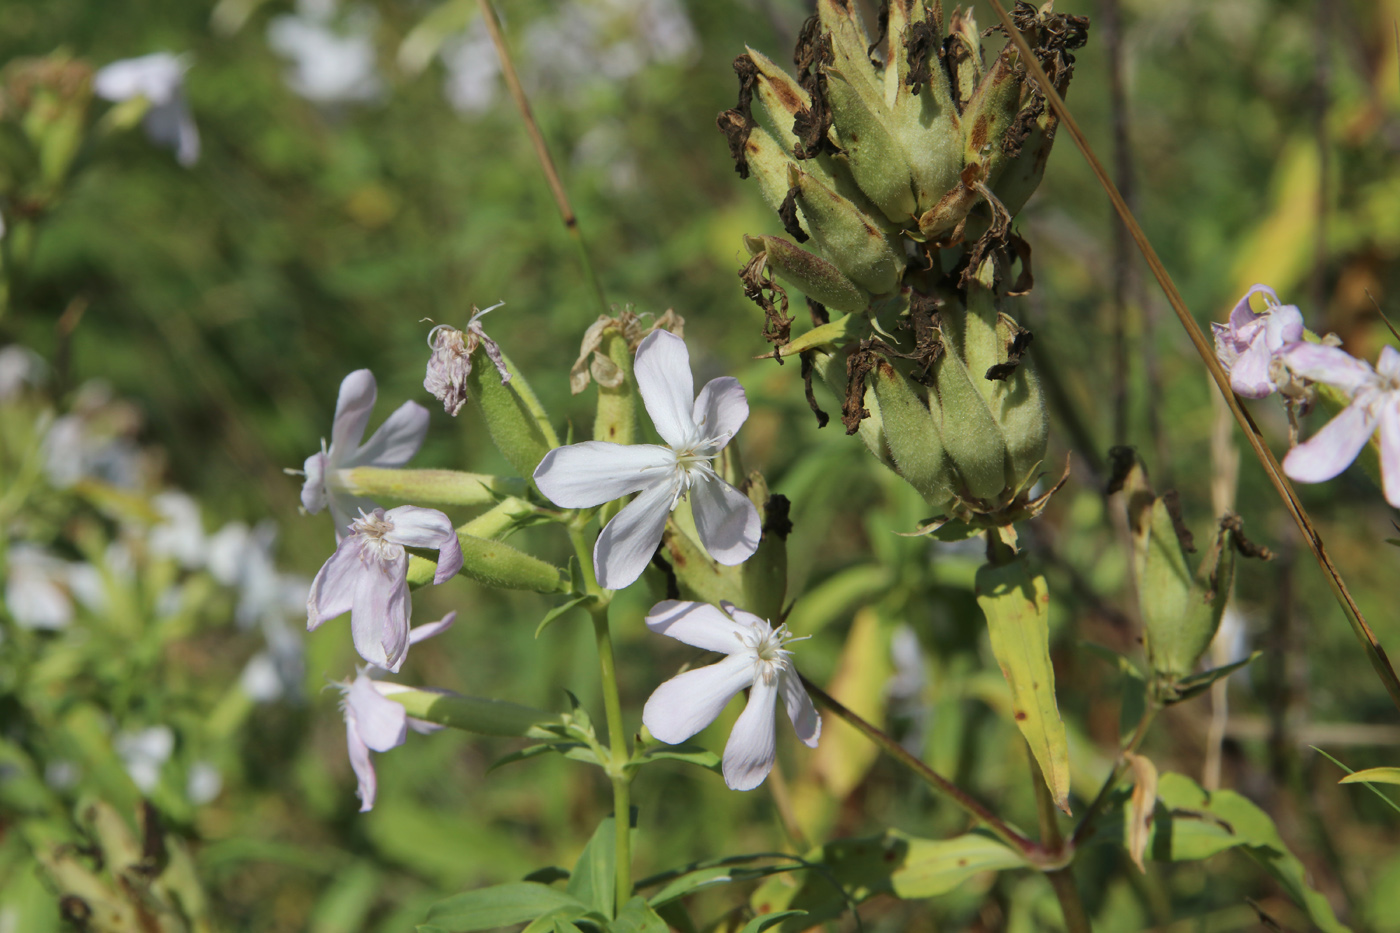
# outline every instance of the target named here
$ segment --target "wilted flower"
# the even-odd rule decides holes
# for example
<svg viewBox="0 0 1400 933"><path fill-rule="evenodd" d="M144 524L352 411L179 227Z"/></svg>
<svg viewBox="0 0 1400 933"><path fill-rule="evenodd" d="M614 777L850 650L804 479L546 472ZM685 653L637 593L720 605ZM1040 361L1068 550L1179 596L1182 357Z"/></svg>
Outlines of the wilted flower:
<svg viewBox="0 0 1400 933"><path fill-rule="evenodd" d="M365 444L360 443L377 395L375 378L367 368L350 373L341 383L329 449L322 440L322 449L304 462L305 479L300 500L307 511L314 515L329 505L338 539L343 537L355 513L376 508L373 502L350 492L339 478L339 471L356 467L400 467L419 450L428 428L428 410L409 400L394 411Z"/></svg>
<svg viewBox="0 0 1400 933"><path fill-rule="evenodd" d="M389 671L399 670L410 643L411 600L407 582L408 557L405 546L438 549L439 559L433 582L438 585L458 573L463 561L456 532L447 516L440 511L403 505L387 512L378 508L351 523L347 534L313 580L307 600L308 630L315 630L325 621L351 611L352 636L358 653L366 660Z"/></svg>
<svg viewBox="0 0 1400 933"><path fill-rule="evenodd" d="M1249 398L1263 398L1277 390L1284 373L1277 356L1284 347L1302 339L1304 329L1302 316L1297 307L1290 305L1281 305L1274 290L1262 284L1255 284L1240 300L1232 311L1228 324L1212 323L1217 356L1222 366L1230 376L1231 388L1239 396ZM1250 298L1256 294L1265 295L1265 309L1257 313L1250 308Z"/></svg>
<svg viewBox="0 0 1400 933"><path fill-rule="evenodd" d="M447 413L455 417L468 399L466 380L472 369L472 355L479 346L483 348L496 368L502 385L508 384L511 376L497 343L486 334L479 320L485 314L501 306L502 302L474 312L463 331L447 325L437 325L429 333L428 342L433 351L428 362L424 382L425 389L441 401Z"/></svg>
<svg viewBox="0 0 1400 933"><path fill-rule="evenodd" d="M372 32L374 21L370 8L357 7L344 19L342 31L333 28L335 3L301 1L296 15L284 15L273 18L268 27L268 42L276 52L292 60L293 67L286 79L289 87L297 94L317 104L334 104L375 100L383 93L383 83L378 74Z"/></svg>
<svg viewBox="0 0 1400 933"><path fill-rule="evenodd" d="M799 738L810 747L817 747L822 723L784 646L794 639L784 624L775 629L764 619L723 602L722 609L700 602L665 601L655 605L645 621L650 630L703 649L729 656L714 665L684 672L661 685L647 700L642 721L656 738L671 745L684 742L714 721L733 697L746 688L752 688L745 710L735 723L723 755L723 773L727 785L734 790L752 790L761 784L772 768L776 757L774 716L777 699L780 695Z"/></svg>
<svg viewBox="0 0 1400 933"><path fill-rule="evenodd" d="M533 474L540 491L563 508L589 508L640 491L602 531L593 550L598 583L606 589L620 589L638 579L660 542L667 518L682 497L693 492L691 504L700 541L719 564L736 565L750 557L758 547L762 525L755 505L741 492L718 477L711 464L749 415L744 390L732 376L713 379L695 397L687 347L682 339L664 331L655 331L642 342L635 357L635 372L640 395L665 445L622 445L596 440L549 450Z"/></svg>
<svg viewBox="0 0 1400 933"><path fill-rule="evenodd" d="M162 52L112 63L95 72L93 88L97 95L109 101L122 102L140 97L146 99L150 106L143 120L147 134L154 142L174 149L180 164L189 167L197 161L200 151L200 137L183 93L184 76L190 65L185 58Z"/></svg>
<svg viewBox="0 0 1400 933"><path fill-rule="evenodd" d="M1331 385L1350 397L1350 404L1310 439L1292 449L1283 461L1284 472L1294 480L1311 483L1324 482L1340 474L1357 456L1379 427L1381 466L1385 498L1392 507L1400 508L1400 352L1388 345L1382 348L1376 369L1336 347L1300 342L1284 351L1282 359L1294 374L1311 381Z"/></svg>
<svg viewBox="0 0 1400 933"><path fill-rule="evenodd" d="M650 315L638 315L629 309L624 309L615 317L602 315L586 330L581 343L579 356L570 371L571 394L580 394L587 388L590 378L609 388L618 388L625 379L623 372L602 351L603 338L609 330L615 330L623 335L634 353L644 338L655 330L666 330L680 338L684 337L684 319L670 309L647 325L644 319Z"/></svg>

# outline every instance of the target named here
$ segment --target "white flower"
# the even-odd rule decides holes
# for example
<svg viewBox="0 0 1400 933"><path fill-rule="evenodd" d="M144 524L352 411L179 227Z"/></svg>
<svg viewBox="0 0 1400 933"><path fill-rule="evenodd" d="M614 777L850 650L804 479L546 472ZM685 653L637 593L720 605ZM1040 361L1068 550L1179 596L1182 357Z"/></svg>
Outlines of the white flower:
<svg viewBox="0 0 1400 933"><path fill-rule="evenodd" d="M167 491L154 496L151 504L163 520L151 529L148 540L150 550L154 555L172 558L186 568L197 568L203 565L206 559L205 535L198 503L191 497L183 492Z"/></svg>
<svg viewBox="0 0 1400 933"><path fill-rule="evenodd" d="M1304 328L1301 312L1294 306L1281 305L1274 289L1257 283L1240 300L1232 311L1228 324L1212 323L1217 356L1222 366L1230 376L1231 386L1236 395L1247 398L1264 398L1280 388L1279 377L1285 375L1276 364L1280 352L1286 345L1302 340ZM1256 294L1263 294L1266 308L1257 314L1251 309L1250 300Z"/></svg>
<svg viewBox="0 0 1400 933"><path fill-rule="evenodd" d="M114 739L114 748L136 786L144 793L149 793L158 783L161 769L173 751L175 738L172 730L166 725L157 725L139 731L119 733Z"/></svg>
<svg viewBox="0 0 1400 933"><path fill-rule="evenodd" d="M369 752L385 752L404 743L408 727L425 734L436 731L442 726L407 716L404 706L385 697L406 688L400 685L373 680L370 668L361 668L353 682L338 684L343 693L342 706L347 728L347 744L350 761L358 782L358 795L362 801L361 812L372 810L378 783ZM440 621L414 628L410 634L411 643L416 643L445 631L455 622L456 612L451 612Z"/></svg>
<svg viewBox="0 0 1400 933"><path fill-rule="evenodd" d="M198 806L212 802L222 790L222 777L217 767L212 762L201 760L193 763L189 768L186 784L186 795L190 802Z"/></svg>
<svg viewBox="0 0 1400 933"><path fill-rule="evenodd" d="M23 543L12 545L6 554L7 574L5 593L5 607L16 623L24 628L42 630L58 630L67 627L73 619L74 609L68 586L68 578L71 566L68 562L53 556L37 546Z"/></svg>
<svg viewBox="0 0 1400 933"><path fill-rule="evenodd" d="M0 402L19 396L26 386L34 387L40 385L44 379L47 371L47 366L43 359L34 351L18 344L11 344L0 349ZM0 223L0 235L3 235L3 225Z"/></svg>
<svg viewBox="0 0 1400 933"><path fill-rule="evenodd" d="M658 329L641 342L635 357L635 374L642 400L665 445L624 445L595 441L555 448L544 457L533 476L541 492L563 508L590 508L632 493L641 492L602 531L593 550L598 583L606 589L621 589L636 580L648 564L660 541L668 515L686 494L692 494L691 504L700 541L719 564L736 565L750 557L758 547L762 527L756 508L744 494L719 478L710 465L748 416L748 405L742 386L732 376L712 379L695 398L686 342L672 334Z"/></svg>
<svg viewBox="0 0 1400 933"><path fill-rule="evenodd" d="M268 41L275 51L292 60L292 69L285 80L293 92L317 104L333 104L372 101L381 96L384 85L378 73L372 33L374 22L372 10L358 6L344 20L344 31L331 27L335 4L309 3L302 0L295 15L284 15L273 18L268 27Z"/></svg>
<svg viewBox="0 0 1400 933"><path fill-rule="evenodd" d="M486 334L479 320L482 316L505 303L501 302L485 309L474 311L465 328L460 330L445 324L435 326L428 335L428 342L433 351L427 364L424 385L425 389L442 402L447 413L455 417L468 399L466 381L472 370L472 356L478 347L482 347L497 370L502 386L512 379L498 344Z"/></svg>
<svg viewBox="0 0 1400 933"><path fill-rule="evenodd" d="M441 45L440 56L445 67L444 92L450 106L461 115L476 115L488 111L494 104L497 95L500 66L494 44L482 20L478 17L467 31Z"/></svg>
<svg viewBox="0 0 1400 933"><path fill-rule="evenodd" d="M403 505L387 512L379 508L357 519L313 580L307 599L308 631L316 629L325 621L351 611L352 634L356 649L366 661L390 671L399 670L410 643L411 600L407 582L408 555L404 546L437 549L440 555L433 583L440 584L455 575L463 564L457 533L446 515L440 511Z"/></svg>
<svg viewBox="0 0 1400 933"><path fill-rule="evenodd" d="M200 139L183 92L184 76L190 65L183 57L163 52L114 62L97 71L94 77L93 89L98 96L113 102L121 102L140 97L146 98L150 106L143 121L147 134L154 142L174 149L180 164L189 167L197 161L200 151Z"/></svg>
<svg viewBox="0 0 1400 933"><path fill-rule="evenodd" d="M775 630L766 620L724 602L722 610L706 603L667 601L656 604L645 620L649 629L703 649L729 656L714 665L684 672L659 686L644 706L643 721L654 737L671 745L684 742L714 721L732 698L745 688L752 688L746 707L734 725L723 755L723 773L727 785L734 790L752 790L761 784L773 767L776 753L774 717L777 698L780 694L798 736L808 747L817 747L822 723L784 646L794 639L783 624Z"/></svg>
<svg viewBox="0 0 1400 933"><path fill-rule="evenodd" d="M339 476L339 471L361 466L382 467L401 467L417 452L427 432L429 417L427 409L413 401L404 402L364 444L360 443L376 400L377 390L373 374L367 368L350 373L341 383L329 449L322 440L322 449L304 462L305 480L300 499L308 512L315 514L329 505L338 539L342 537L357 512L376 508L372 501L349 493Z"/></svg>

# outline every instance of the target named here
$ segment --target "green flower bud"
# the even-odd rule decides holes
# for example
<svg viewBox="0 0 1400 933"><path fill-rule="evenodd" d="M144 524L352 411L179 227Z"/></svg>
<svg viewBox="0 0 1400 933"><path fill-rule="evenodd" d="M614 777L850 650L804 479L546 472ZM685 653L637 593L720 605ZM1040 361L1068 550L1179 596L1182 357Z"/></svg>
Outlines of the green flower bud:
<svg viewBox="0 0 1400 933"><path fill-rule="evenodd" d="M936 421L946 452L958 471L968 495L991 502L999 500L1006 486L1006 446L1003 434L966 364L957 352L944 352L934 366L935 386L940 404Z"/></svg>
<svg viewBox="0 0 1400 933"><path fill-rule="evenodd" d="M621 375L621 380L615 387L600 383L593 435L593 439L626 445L635 443L637 432L637 395L633 367L634 353L625 334L619 330L609 329L605 333L599 348Z"/></svg>
<svg viewBox="0 0 1400 933"><path fill-rule="evenodd" d="M892 223L905 223L916 214L917 205L913 188L912 170L903 148L889 128L891 115L880 98L872 99L844 74L832 71L828 75L827 90L834 112L842 117L833 130L844 153L835 158L845 161L857 185Z"/></svg>
<svg viewBox="0 0 1400 933"><path fill-rule="evenodd" d="M826 307L837 311L852 312L864 310L870 304L870 294L847 278L838 268L815 254L808 252L781 238L770 236L745 236L745 245L752 255L766 254L766 266L776 275Z"/></svg>
<svg viewBox="0 0 1400 933"><path fill-rule="evenodd" d="M929 403L908 379L887 362L880 361L872 379L872 386L879 405L886 437L896 472L917 489L936 512L947 510L956 494L956 475L948 458L937 425L937 417L931 412ZM938 405L936 397L931 402Z"/></svg>
<svg viewBox="0 0 1400 933"><path fill-rule="evenodd" d="M570 586L567 573L559 568L502 542L477 537L459 530L458 536L463 558L463 566L460 573L487 585L499 588L525 590L548 594L569 592ZM407 578L410 588L422 586L431 580L436 569L435 561L413 555L411 559Z"/></svg>
<svg viewBox="0 0 1400 933"><path fill-rule="evenodd" d="M494 443L514 469L522 476L530 477L547 452L560 444L547 416L528 383L509 359L502 357L511 375L510 381L503 385L496 371L488 367L475 367L467 377L469 395L477 400Z"/></svg>
<svg viewBox="0 0 1400 933"><path fill-rule="evenodd" d="M896 289L904 266L902 250L854 204L794 165L789 168L788 181L795 194L796 205L802 210L815 243L837 268L856 284L875 295L886 294Z"/></svg>

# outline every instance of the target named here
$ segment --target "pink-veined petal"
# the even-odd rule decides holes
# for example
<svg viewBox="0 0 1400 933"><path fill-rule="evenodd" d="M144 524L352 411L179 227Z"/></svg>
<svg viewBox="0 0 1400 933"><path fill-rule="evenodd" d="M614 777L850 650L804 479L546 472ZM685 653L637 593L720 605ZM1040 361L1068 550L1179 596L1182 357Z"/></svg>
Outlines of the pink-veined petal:
<svg viewBox="0 0 1400 933"><path fill-rule="evenodd" d="M1366 363L1355 358L1340 348L1308 343L1298 343L1281 352L1281 356L1291 371L1297 375L1315 382L1331 385L1350 395L1376 379L1375 371Z"/></svg>
<svg viewBox="0 0 1400 933"><path fill-rule="evenodd" d="M1385 498L1392 507L1400 508L1400 398L1394 395L1387 399L1379 411L1381 467ZM1381 361L1384 363L1384 350Z"/></svg>
<svg viewBox="0 0 1400 933"><path fill-rule="evenodd" d="M448 517L442 511L411 506L403 506L387 511L385 518L393 524L393 529L385 535L385 540L406 546L439 550L439 558L433 583L441 584L456 574L461 568L463 560L456 531Z"/></svg>
<svg viewBox="0 0 1400 933"><path fill-rule="evenodd" d="M1366 406L1353 404L1344 409L1310 439L1289 451L1282 464L1286 475L1299 482L1315 483L1327 481L1338 475L1351 464L1374 432L1376 425Z"/></svg>
<svg viewBox="0 0 1400 933"><path fill-rule="evenodd" d="M1377 371L1389 381L1393 383L1400 380L1400 352L1390 345L1386 345L1381 349L1376 367Z"/></svg>
<svg viewBox="0 0 1400 933"><path fill-rule="evenodd" d="M363 566L360 556L362 538L350 537L340 542L336 550L320 569L313 580L306 599L308 622L308 631L313 631L326 621L351 610L356 586L356 580Z"/></svg>
<svg viewBox="0 0 1400 933"><path fill-rule="evenodd" d="M400 704L381 695L366 672L361 671L351 685L345 697L347 709L353 714L361 738L369 749L378 752L384 752L403 744L407 733L405 708Z"/></svg>
<svg viewBox="0 0 1400 933"><path fill-rule="evenodd" d="M1296 306L1289 305L1275 308L1270 314L1266 327L1266 345L1271 352L1276 352L1286 345L1302 340L1305 328L1301 313Z"/></svg>
<svg viewBox="0 0 1400 933"><path fill-rule="evenodd" d="M326 455L320 451L305 459L303 470L305 477L301 493L301 502L306 511L311 514L317 514L327 506L327 491L325 487L325 467Z"/></svg>
<svg viewBox="0 0 1400 933"><path fill-rule="evenodd" d="M810 748L817 747L821 731L821 720L808 693L802 685L800 678L796 671L790 667L783 667L779 673L780 689L785 707L799 739Z"/></svg>
<svg viewBox="0 0 1400 933"><path fill-rule="evenodd" d="M775 713L778 685L759 678L753 683L746 708L736 721L723 753L722 770L727 786L734 790L747 791L758 787L771 771L776 757L775 728Z"/></svg>
<svg viewBox="0 0 1400 933"><path fill-rule="evenodd" d="M367 812L372 809L377 791L377 780L369 749L359 734L357 724L352 713L347 709L345 714L346 722L347 744L348 757L358 783L357 794L362 803L360 812Z"/></svg>
<svg viewBox="0 0 1400 933"><path fill-rule="evenodd" d="M645 620L647 627L653 632L671 637L686 644L706 650L729 654L744 650L743 636L749 632L748 628L737 622L719 608L703 602L667 600L654 605Z"/></svg>
<svg viewBox="0 0 1400 933"><path fill-rule="evenodd" d="M761 534L761 523L756 507L744 494L724 481L717 479L701 479L692 486L690 492L692 511L701 543L716 561L724 565L737 565L751 557L759 545Z"/></svg>
<svg viewBox="0 0 1400 933"><path fill-rule="evenodd" d="M670 745L686 741L714 721L733 697L753 682L754 672L753 657L746 655L730 655L716 664L684 672L660 685L647 700L643 712L643 722L655 738Z"/></svg>
<svg viewBox="0 0 1400 933"><path fill-rule="evenodd" d="M534 472L534 479L541 492L554 503L564 508L590 508L639 491L660 481L675 471L676 457L670 449L657 445L621 445L609 442L589 441L550 450Z"/></svg>
<svg viewBox="0 0 1400 933"><path fill-rule="evenodd" d="M1247 398L1263 398L1273 393L1276 388L1270 376L1270 366L1273 356L1266 346L1265 335L1261 332L1257 337L1237 358L1230 370L1230 382L1232 390L1239 396Z"/></svg>
<svg viewBox="0 0 1400 933"><path fill-rule="evenodd" d="M730 377L719 377L708 382L702 389L694 404L692 417L701 438L722 438L721 448L731 439L749 416L749 407L744 390L736 378Z"/></svg>
<svg viewBox="0 0 1400 933"><path fill-rule="evenodd" d="M407 724L408 728L419 734L425 735L434 733L442 730L446 726L411 717L407 717Z"/></svg>
<svg viewBox="0 0 1400 933"><path fill-rule="evenodd" d="M688 350L684 340L664 330L655 330L642 341L636 353L634 370L642 400L660 436L673 448L685 447L693 438L695 427L692 415L695 399Z"/></svg>
<svg viewBox="0 0 1400 933"><path fill-rule="evenodd" d="M357 579L351 618L352 638L357 651L366 661L391 672L398 671L407 652L409 623L411 612L410 596L406 581L407 555L402 553L397 560L386 561L375 557L365 560Z"/></svg>
<svg viewBox="0 0 1400 933"><path fill-rule="evenodd" d="M409 644L413 645L447 631L454 623L458 612L454 610L447 613L442 619L411 628L409 634Z"/></svg>
<svg viewBox="0 0 1400 933"><path fill-rule="evenodd" d="M342 462L342 466L400 467L416 454L426 436L429 425L429 412L424 406L412 401L406 401L385 420L365 444L348 459Z"/></svg>
<svg viewBox="0 0 1400 933"><path fill-rule="evenodd" d="M328 488L328 503L338 541L347 536L352 522L359 518L361 512L369 514L379 507L371 499Z"/></svg>
<svg viewBox="0 0 1400 933"><path fill-rule="evenodd" d="M377 396L376 382L371 371L366 368L351 373L344 378L340 387L333 424L330 468L338 468L344 459L350 457L359 446Z"/></svg>
<svg viewBox="0 0 1400 933"><path fill-rule="evenodd" d="M1250 300L1255 294L1263 293L1270 299L1269 304L1274 305L1281 304L1274 290L1268 286L1261 284L1256 284L1249 289L1232 310L1229 321L1231 328L1237 331L1242 327L1254 320L1258 315L1251 309Z"/></svg>
<svg viewBox="0 0 1400 933"><path fill-rule="evenodd" d="M651 560L659 544L675 493L674 484L662 482L645 490L614 517L602 531L595 545L594 558L598 584L606 589L617 590L629 585L638 578Z"/></svg>

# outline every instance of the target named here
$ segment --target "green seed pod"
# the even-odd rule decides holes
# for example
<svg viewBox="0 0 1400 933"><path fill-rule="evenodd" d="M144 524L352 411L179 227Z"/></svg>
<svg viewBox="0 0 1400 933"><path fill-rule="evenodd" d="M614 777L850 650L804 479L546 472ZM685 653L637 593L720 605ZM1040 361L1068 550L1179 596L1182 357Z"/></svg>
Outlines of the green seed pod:
<svg viewBox="0 0 1400 933"><path fill-rule="evenodd" d="M569 592L569 577L563 570L504 543L476 537L459 531L458 535L464 562L460 573L487 585L504 589L526 590L548 594ZM431 561L423 560L422 564L411 560L409 579L410 586L426 571L430 574L436 567Z"/></svg>
<svg viewBox="0 0 1400 933"><path fill-rule="evenodd" d="M519 475L529 478L549 450L559 446L559 442L546 414L529 385L510 360L504 358L512 379L503 386L494 367L477 366L473 368L467 379L469 395L477 400L486 422L493 441Z"/></svg>
<svg viewBox="0 0 1400 933"><path fill-rule="evenodd" d="M822 184L811 175L794 166L789 169L789 183L796 192L795 202L805 216L814 242L831 261L850 280L875 295L887 294L897 288L905 265L901 249L854 204Z"/></svg>
<svg viewBox="0 0 1400 933"><path fill-rule="evenodd" d="M844 153L836 158L845 161L858 186L892 223L903 224L915 216L917 208L913 187L912 170L903 148L892 132L888 123L890 116L882 101L872 103L862 95L844 74L828 69L827 93L835 115L834 133Z"/></svg>
<svg viewBox="0 0 1400 933"><path fill-rule="evenodd" d="M982 179L987 182L994 181L1005 161L1002 143L1020 108L1024 70L1018 71L1016 64L1019 58L1014 47L1008 45L999 56L966 105L962 117L964 163L983 166Z"/></svg>
<svg viewBox="0 0 1400 933"><path fill-rule="evenodd" d="M881 414L887 441L896 471L918 491L936 512L946 510L955 496L957 478L945 453L934 415L913 384L888 363L881 360L871 381Z"/></svg>
<svg viewBox="0 0 1400 933"><path fill-rule="evenodd" d="M945 450L957 469L968 495L990 501L999 500L1006 484L1006 445L1002 432L959 354L950 347L934 365L935 386L939 402L939 410L935 415Z"/></svg>
<svg viewBox="0 0 1400 933"><path fill-rule="evenodd" d="M752 255L766 254L767 267L776 275L800 290L809 297L830 309L845 312L863 311L871 301L871 294L851 281L833 264L781 238L764 235L760 236L745 236L744 243Z"/></svg>
<svg viewBox="0 0 1400 933"><path fill-rule="evenodd" d="M599 349L612 363L622 375L622 381L614 388L598 382L598 400L593 435L594 440L630 445L636 442L637 426L637 400L636 383L633 373L633 353L624 334L619 330L610 328L606 332Z"/></svg>
<svg viewBox="0 0 1400 933"><path fill-rule="evenodd" d="M1037 374L1028 359L1021 359L1009 376L1002 380L990 380L996 387L989 405L1001 428L1007 445L1007 485L1015 490L1027 483L1045 458L1049 431L1048 411ZM1023 333L1009 316L1002 314L999 318L997 330L998 346L1003 348L1001 365L1009 364L1010 353L1006 351L1015 346Z"/></svg>

